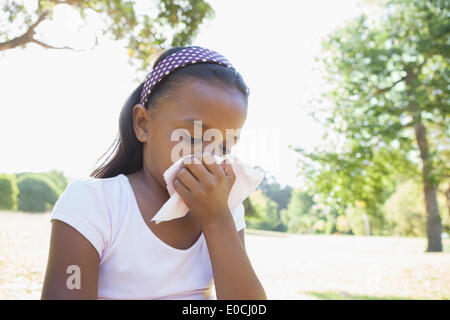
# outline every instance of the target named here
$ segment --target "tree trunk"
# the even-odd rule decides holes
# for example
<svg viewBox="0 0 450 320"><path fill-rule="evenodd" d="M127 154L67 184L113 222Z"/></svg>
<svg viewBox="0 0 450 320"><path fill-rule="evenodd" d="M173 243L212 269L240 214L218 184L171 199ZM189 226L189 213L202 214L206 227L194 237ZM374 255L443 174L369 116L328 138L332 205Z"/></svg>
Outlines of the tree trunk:
<svg viewBox="0 0 450 320"><path fill-rule="evenodd" d="M426 225L428 242L427 252L442 252L442 243L441 239L442 227L437 200L437 185L433 180L431 176L432 172L432 166L431 159L429 155L428 143L426 135L426 129L422 121L419 111L416 115L414 130L417 143L419 147L420 155L422 162L422 169L423 187L425 200L425 204L427 216L427 227Z"/></svg>

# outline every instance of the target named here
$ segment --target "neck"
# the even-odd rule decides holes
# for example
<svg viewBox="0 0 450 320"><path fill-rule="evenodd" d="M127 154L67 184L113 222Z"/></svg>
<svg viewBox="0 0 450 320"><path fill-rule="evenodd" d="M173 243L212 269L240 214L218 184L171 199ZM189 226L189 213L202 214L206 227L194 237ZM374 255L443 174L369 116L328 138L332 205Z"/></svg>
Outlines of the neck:
<svg viewBox="0 0 450 320"><path fill-rule="evenodd" d="M145 187L147 189L150 191L159 198L168 198L169 196L168 192L166 188L165 184L163 185L153 176L148 167L144 164L142 170L140 170L140 178L141 182Z"/></svg>

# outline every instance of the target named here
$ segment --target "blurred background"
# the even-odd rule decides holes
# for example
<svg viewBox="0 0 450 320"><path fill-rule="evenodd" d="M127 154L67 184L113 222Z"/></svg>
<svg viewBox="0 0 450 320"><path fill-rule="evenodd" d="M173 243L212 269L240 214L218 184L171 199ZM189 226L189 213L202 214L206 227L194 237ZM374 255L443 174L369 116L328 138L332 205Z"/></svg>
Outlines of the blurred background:
<svg viewBox="0 0 450 320"><path fill-rule="evenodd" d="M54 204L71 180L89 175L117 135L119 114L125 100L146 76L159 52L176 45L199 45L218 51L230 60L250 87L249 112L241 139L234 152L266 173L263 183L245 202L247 252L270 299L450 299L450 100L449 96L450 6L449 1L403 0L385 1L342 0L292 1L144 0L0 0L0 239L0 299L39 299L47 260L50 230L49 216Z"/></svg>

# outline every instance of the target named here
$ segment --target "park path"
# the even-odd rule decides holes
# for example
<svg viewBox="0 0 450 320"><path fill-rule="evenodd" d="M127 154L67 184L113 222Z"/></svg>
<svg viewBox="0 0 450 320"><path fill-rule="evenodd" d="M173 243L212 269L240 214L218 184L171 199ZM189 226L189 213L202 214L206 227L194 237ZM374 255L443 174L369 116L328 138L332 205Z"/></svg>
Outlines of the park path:
<svg viewBox="0 0 450 320"><path fill-rule="evenodd" d="M269 299L311 299L336 297L345 298L397 297L412 298L430 298L435 299L450 298L450 253L424 253L425 239L416 238L372 237L309 235L292 235L268 232L248 232L246 236L246 248L254 269L265 289ZM29 214L14 212L0 212L0 299L39 299L47 260L50 230L49 214Z"/></svg>
<svg viewBox="0 0 450 320"><path fill-rule="evenodd" d="M365 298L381 297L450 299L450 253L423 253L426 246L426 239L416 238L309 235L289 235L285 237L258 236L246 237L248 253L256 271L271 299L310 299L314 297Z"/></svg>

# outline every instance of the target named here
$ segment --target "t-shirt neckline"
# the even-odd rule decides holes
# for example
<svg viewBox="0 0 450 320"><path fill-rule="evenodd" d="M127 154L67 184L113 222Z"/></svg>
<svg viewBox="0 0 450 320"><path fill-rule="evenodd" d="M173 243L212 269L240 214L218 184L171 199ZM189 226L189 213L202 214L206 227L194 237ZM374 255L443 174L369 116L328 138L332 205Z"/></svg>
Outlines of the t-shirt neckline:
<svg viewBox="0 0 450 320"><path fill-rule="evenodd" d="M118 174L124 179L128 189L130 199L134 206L139 226L140 224L143 228L144 234L151 240L159 246L163 248L170 253L178 255L186 255L190 253L198 247L202 241L204 237L203 231L198 238L196 242L190 247L186 249L179 249L171 246L163 241L157 236L153 232L147 225L142 215L142 213L138 205L136 196L130 182L129 178L123 174Z"/></svg>

